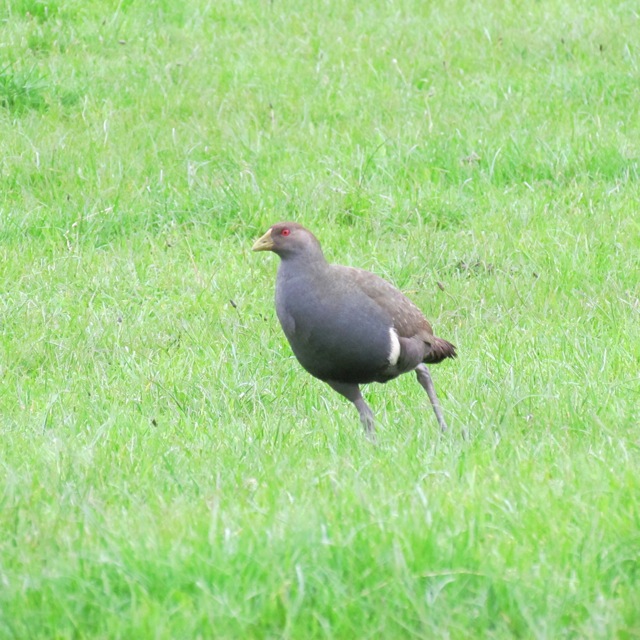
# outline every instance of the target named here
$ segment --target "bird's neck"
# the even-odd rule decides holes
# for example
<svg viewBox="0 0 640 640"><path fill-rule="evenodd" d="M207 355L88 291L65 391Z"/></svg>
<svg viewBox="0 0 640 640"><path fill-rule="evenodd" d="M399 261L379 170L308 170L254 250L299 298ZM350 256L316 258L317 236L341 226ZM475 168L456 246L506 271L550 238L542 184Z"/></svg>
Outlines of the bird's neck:
<svg viewBox="0 0 640 640"><path fill-rule="evenodd" d="M282 256L278 270L278 278L283 279L321 272L326 268L327 262L321 250L303 255L296 255Z"/></svg>

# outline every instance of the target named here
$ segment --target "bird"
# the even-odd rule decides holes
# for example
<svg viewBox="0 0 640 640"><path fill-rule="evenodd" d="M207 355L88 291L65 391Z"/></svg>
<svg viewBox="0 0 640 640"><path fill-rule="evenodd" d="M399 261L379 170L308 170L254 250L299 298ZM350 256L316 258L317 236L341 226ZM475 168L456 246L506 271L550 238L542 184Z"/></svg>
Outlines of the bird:
<svg viewBox="0 0 640 640"><path fill-rule="evenodd" d="M418 381L428 394L442 433L448 429L427 365L456 357L456 347L451 343L434 335L432 327L419 308L394 286L379 276L362 269L330 263L325 259L320 243L313 233L299 223L286 221L274 224L252 246L252 251L271 251L280 257L276 278L275 295L276 312L282 328L296 358L307 372L324 382L355 405L366 435L375 440L374 414L362 396L360 385L374 382L385 383L405 373L415 371Z"/></svg>

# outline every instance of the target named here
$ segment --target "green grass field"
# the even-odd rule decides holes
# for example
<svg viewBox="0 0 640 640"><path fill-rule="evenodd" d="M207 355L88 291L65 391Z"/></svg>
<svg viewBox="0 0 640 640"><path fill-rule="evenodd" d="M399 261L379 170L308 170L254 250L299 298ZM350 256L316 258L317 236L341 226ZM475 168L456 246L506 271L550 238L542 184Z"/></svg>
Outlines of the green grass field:
<svg viewBox="0 0 640 640"><path fill-rule="evenodd" d="M637 2L423 2L412 0L357 2L4 0L0 5L0 638L595 638L640 638L640 17ZM298 366L279 327L272 301L277 257L249 251L255 238L281 219L297 219L317 233L330 260L373 270L402 288L425 311L439 335L458 345L459 359L431 368L451 430L440 436L427 396L412 376L364 389L378 420L378 445L366 441L355 408Z"/></svg>

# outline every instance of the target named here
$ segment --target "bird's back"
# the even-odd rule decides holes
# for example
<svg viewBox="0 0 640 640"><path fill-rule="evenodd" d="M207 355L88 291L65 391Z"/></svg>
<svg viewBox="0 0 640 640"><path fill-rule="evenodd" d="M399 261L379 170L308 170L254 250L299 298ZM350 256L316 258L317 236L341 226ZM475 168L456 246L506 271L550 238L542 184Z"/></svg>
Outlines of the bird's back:
<svg viewBox="0 0 640 640"><path fill-rule="evenodd" d="M394 328L400 337L410 338L420 334L433 335L432 328L420 309L399 290L389 282L373 273L357 268L334 265L343 275L343 277L351 281L365 294L371 299L390 316Z"/></svg>

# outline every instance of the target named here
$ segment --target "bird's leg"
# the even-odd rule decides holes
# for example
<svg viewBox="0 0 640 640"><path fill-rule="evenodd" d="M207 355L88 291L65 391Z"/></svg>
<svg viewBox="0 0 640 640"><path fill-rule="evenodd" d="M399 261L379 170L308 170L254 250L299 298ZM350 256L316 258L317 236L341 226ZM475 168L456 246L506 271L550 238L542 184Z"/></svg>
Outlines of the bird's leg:
<svg viewBox="0 0 640 640"><path fill-rule="evenodd" d="M328 381L327 384L354 404L358 411L366 434L371 440L375 440L375 430L373 413L363 397L357 384L353 384Z"/></svg>
<svg viewBox="0 0 640 640"><path fill-rule="evenodd" d="M426 391L432 404L437 420L442 432L447 431L447 426L442 411L428 367L424 364L421 364L416 367L415 371L419 382Z"/></svg>

